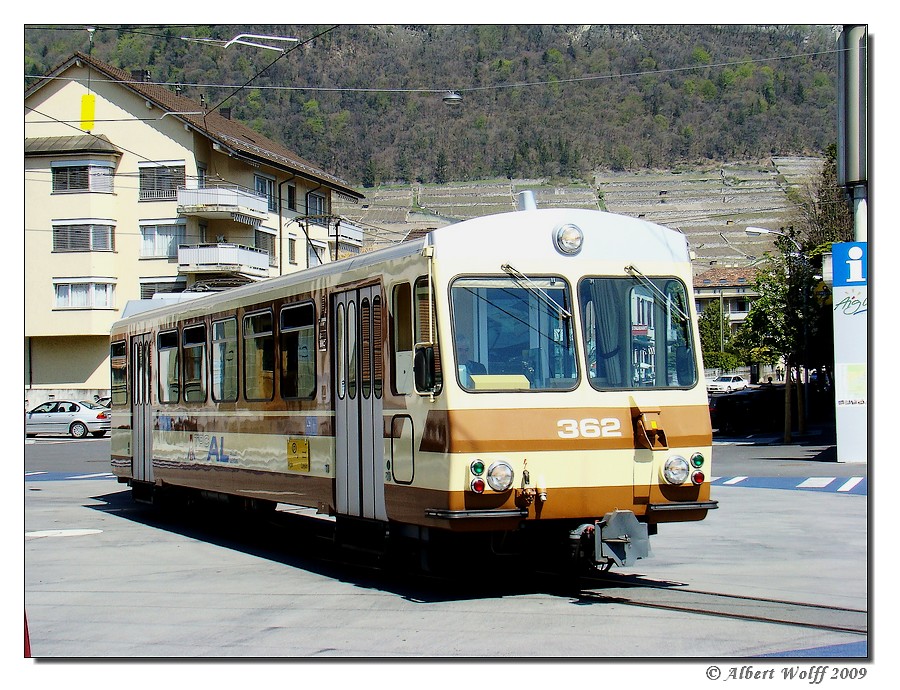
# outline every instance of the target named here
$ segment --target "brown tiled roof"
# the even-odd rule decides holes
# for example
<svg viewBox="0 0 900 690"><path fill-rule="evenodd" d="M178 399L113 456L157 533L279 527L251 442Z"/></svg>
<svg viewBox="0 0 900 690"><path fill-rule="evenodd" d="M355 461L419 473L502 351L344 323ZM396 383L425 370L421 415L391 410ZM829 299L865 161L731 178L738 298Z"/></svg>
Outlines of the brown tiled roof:
<svg viewBox="0 0 900 690"><path fill-rule="evenodd" d="M276 142L242 124L213 111L198 115L180 114L174 116L186 123L211 140L246 157L326 184L341 193L355 199L362 199L364 195L351 188L347 182L322 170ZM77 53L49 73L48 77L57 76L79 60L88 64L94 69L119 83L167 112L184 113L203 111L204 107L196 101L176 94L165 85L143 82L125 71L111 66L83 53ZM26 91L26 97L47 81L43 79Z"/></svg>
<svg viewBox="0 0 900 690"><path fill-rule="evenodd" d="M692 285L696 288L700 288L721 285L729 286L750 285L755 284L757 271L753 268L716 268L709 270L694 277Z"/></svg>

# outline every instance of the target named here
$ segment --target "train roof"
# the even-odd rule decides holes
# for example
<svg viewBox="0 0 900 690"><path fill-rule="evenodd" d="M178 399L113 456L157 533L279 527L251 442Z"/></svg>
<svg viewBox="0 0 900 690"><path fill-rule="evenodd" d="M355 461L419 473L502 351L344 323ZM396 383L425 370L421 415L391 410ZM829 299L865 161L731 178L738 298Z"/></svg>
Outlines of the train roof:
<svg viewBox="0 0 900 690"><path fill-rule="evenodd" d="M296 272L219 292L214 292L189 300L163 301L163 306L133 307L113 327L120 328L132 323L178 314L186 316L204 313L217 305L239 300L244 303L255 294L262 294L322 278L420 254L425 246L433 246L440 261L449 256L461 257L472 269L480 261L497 261L498 254L503 253L503 260L532 266L554 255L551 234L561 225L567 223L578 225L585 233L585 241L579 259L601 261L689 263L687 240L680 231L631 217L601 211L582 209L531 209L478 217L433 230L418 239ZM481 250L485 244L507 248L505 252Z"/></svg>

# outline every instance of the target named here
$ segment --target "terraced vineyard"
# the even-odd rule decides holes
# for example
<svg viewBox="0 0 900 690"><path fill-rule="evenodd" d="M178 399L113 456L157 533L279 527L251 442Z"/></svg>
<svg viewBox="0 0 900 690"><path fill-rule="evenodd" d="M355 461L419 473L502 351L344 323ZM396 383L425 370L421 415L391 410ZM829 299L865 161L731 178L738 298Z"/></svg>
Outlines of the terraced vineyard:
<svg viewBox="0 0 900 690"><path fill-rule="evenodd" d="M596 173L593 186L582 184L553 184L545 180L495 180L429 185L386 186L363 190L367 197L358 204L335 202L335 211L363 227L372 247L399 241L422 232L472 217L515 210L519 191L533 190L538 208L562 207L600 209L641 218L681 230L686 234L695 253L698 271L715 266L746 265L771 248L771 238L746 236L747 225L776 229L792 224L795 208L787 194L791 187L804 187L818 176L822 161L816 158L777 157L760 164L730 164L698 170Z"/></svg>

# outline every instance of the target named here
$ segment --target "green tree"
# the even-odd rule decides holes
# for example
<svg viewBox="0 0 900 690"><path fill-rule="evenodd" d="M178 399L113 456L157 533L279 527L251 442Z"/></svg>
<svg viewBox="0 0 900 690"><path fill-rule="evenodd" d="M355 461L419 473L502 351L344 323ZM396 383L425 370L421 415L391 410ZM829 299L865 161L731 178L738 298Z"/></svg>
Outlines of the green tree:
<svg viewBox="0 0 900 690"><path fill-rule="evenodd" d="M816 308L813 296L817 283L815 276L816 267L811 259L794 244L794 231L790 229L787 238L782 238L776 243L778 254L767 254L765 264L758 270L755 288L759 296L752 304L745 323L746 331L742 336L753 351L777 356L783 360L788 374L785 378L785 417L784 440L788 444L791 440L791 403L792 373L797 367L799 380L799 365L809 365L814 335L821 330L821 310ZM798 415L800 433L806 430L806 420L801 406Z"/></svg>

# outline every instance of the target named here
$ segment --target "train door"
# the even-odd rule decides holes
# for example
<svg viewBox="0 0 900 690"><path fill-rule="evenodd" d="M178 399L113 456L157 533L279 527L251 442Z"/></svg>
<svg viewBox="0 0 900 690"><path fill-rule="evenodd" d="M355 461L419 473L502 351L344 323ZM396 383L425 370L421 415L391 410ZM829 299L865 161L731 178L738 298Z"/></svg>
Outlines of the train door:
<svg viewBox="0 0 900 690"><path fill-rule="evenodd" d="M382 333L383 303L380 285L346 291L336 294L332 305L335 341L333 370L335 374L336 507L338 514L387 520L384 502L384 477L383 371L383 337Z"/></svg>
<svg viewBox="0 0 900 690"><path fill-rule="evenodd" d="M152 431L153 419L151 401L151 394L153 378L152 371L152 354L153 337L150 333L133 336L131 343L132 377L131 415L132 421L132 476L135 481L154 482L152 462Z"/></svg>

